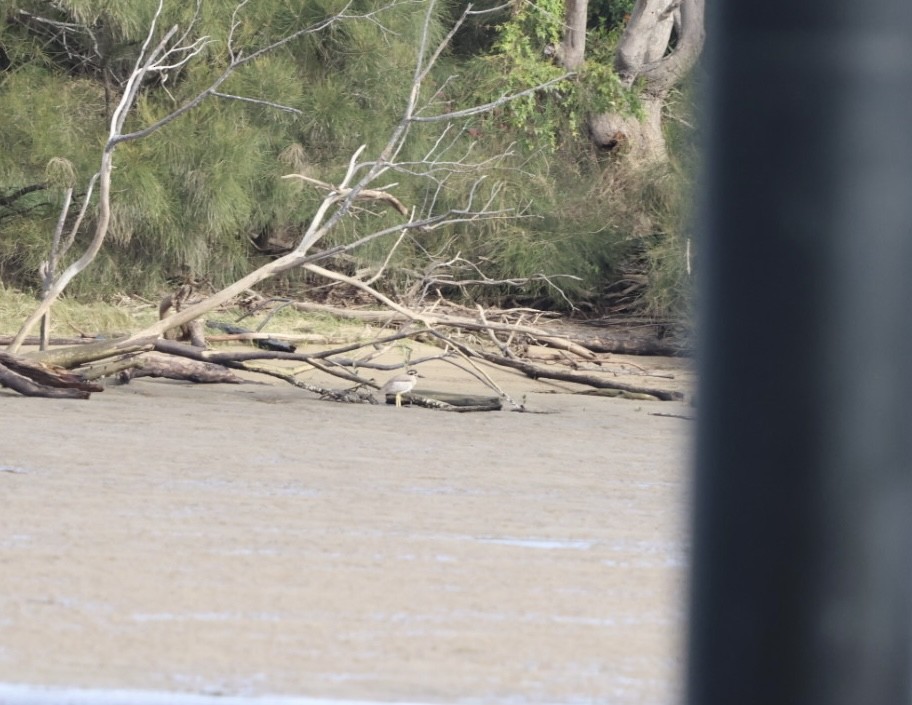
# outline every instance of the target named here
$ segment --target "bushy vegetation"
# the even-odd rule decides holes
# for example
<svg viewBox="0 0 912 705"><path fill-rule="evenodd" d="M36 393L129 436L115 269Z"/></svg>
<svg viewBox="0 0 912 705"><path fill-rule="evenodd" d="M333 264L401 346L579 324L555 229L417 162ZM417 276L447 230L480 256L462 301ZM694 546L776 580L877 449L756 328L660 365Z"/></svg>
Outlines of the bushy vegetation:
<svg viewBox="0 0 912 705"><path fill-rule="evenodd" d="M69 286L70 295L103 297L121 292L156 293L187 275L219 287L253 268L278 243L292 241L305 227L321 195L312 188L280 177L293 171L334 182L359 144L378 149L398 119L414 68L414 50L424 17L424 4L406 3L381 12L376 21L350 20L292 43L239 71L221 89L224 93L269 100L295 111L215 97L148 139L122 145L115 156L110 239L93 267ZM476 160L511 152L490 165L490 182L502 183L499 206L517 208L523 217L488 221L405 239L397 250L385 286L403 291L433 262L460 257L478 266L451 273L468 280L532 278L528 284L438 286L444 295L501 303L531 303L564 309L585 303L597 309L612 302L617 283L634 275L645 279L634 306L659 317L685 313L689 278L685 270L692 136L685 130L672 141L677 161L656 173L592 148L581 125L586 110L612 108L636 112L636 94L622 89L612 69L611 53L631 0L593 2L588 63L578 78L462 126L450 139L454 156L471 147ZM47 253L65 186L75 185L77 207L89 176L96 171L110 114L147 29L155 4L146 1L62 0L52 6L36 0L11 0L0 22L0 258L0 282L30 292L39 286L37 270ZM561 74L545 50L558 39L562 1L550 0L483 17L462 30L436 71L441 103L456 109ZM206 1L197 31L212 38L203 58L146 87L130 123L135 128L163 116L225 64L224 42L236 4L233 0ZM238 44L254 48L341 9L341 0L261 0L245 5L234 35ZM353 270L377 266L386 256L390 241L377 241L336 266ZM433 184L399 173L396 194L405 204L422 204ZM440 137L439 128L414 129L408 148L416 159ZM188 20L194 4L167 2L163 26ZM472 176L451 179L441 198L456 203ZM353 220L332 235L338 242L358 236L367 218ZM451 24L453 8L442 8L432 32L441 38ZM285 275L269 286L296 289L307 283L302 275ZM376 1L360 0L351 6L352 13L380 7ZM396 214L379 212L378 218L394 223ZM683 98L676 110L687 112L691 102Z"/></svg>

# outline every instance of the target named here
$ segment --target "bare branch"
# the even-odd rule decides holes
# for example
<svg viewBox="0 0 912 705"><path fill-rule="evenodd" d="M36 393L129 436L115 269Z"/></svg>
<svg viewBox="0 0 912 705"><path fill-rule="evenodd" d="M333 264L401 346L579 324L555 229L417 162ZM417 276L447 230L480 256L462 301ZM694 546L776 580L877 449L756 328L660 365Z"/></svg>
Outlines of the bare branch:
<svg viewBox="0 0 912 705"><path fill-rule="evenodd" d="M109 139L106 145L106 151L112 149L114 145L111 141L121 132L127 114L132 106L139 88L149 68L165 49L168 42L177 31L177 26L172 27L165 35L147 59L144 59L147 50L154 36L157 23L163 8L163 0L159 0L157 8L135 64L133 72L128 80L122 97L112 114L109 132Z"/></svg>
<svg viewBox="0 0 912 705"><path fill-rule="evenodd" d="M229 94L213 90L212 95L221 98L261 105L282 111L302 115L302 111L296 108L265 100L246 97Z"/></svg>
<svg viewBox="0 0 912 705"><path fill-rule="evenodd" d="M31 193L47 189L48 185L45 183L41 183L37 184L33 184L19 188L3 196L0 196L0 206L10 206L17 200Z"/></svg>
<svg viewBox="0 0 912 705"><path fill-rule="evenodd" d="M363 199L384 201L394 208L404 216L409 217L409 210L396 197L389 193L378 189L362 189L357 193L356 198ZM350 193L353 189L342 187L335 187L325 182L300 174L289 174L282 177L284 179L297 178L313 184L330 191L330 196L334 197L338 200L343 198Z"/></svg>
<svg viewBox="0 0 912 705"><path fill-rule="evenodd" d="M342 20L368 19L398 4L400 0L396 0L374 11L351 15L345 14L352 3L347 4L340 12L287 35L249 54L236 50L232 43L235 31L239 25L237 14L248 1L244 0L237 5L233 15L232 24L228 37L228 51L230 63L208 86L169 114L144 128L131 133L119 135L113 142L117 143L139 139L149 135L198 106L208 97L217 93L220 86L239 68L303 36L321 31ZM203 45L192 45L186 48L190 55L187 59L197 55L202 50ZM153 65L146 70L157 70Z"/></svg>
<svg viewBox="0 0 912 705"><path fill-rule="evenodd" d="M264 265L200 303L192 305L128 338L133 341L159 335L166 329L187 323L271 276L300 266L327 278L364 289L393 309L420 321L424 319L388 298L361 280L330 272L315 263L351 250L373 240L396 233L400 243L406 232L423 232L454 224L497 218L522 217L515 209L493 207L501 193L500 183L487 188L484 173L474 180L465 193L463 207L435 214L438 198L449 176L491 166L508 154L471 164L471 145L463 155L445 162L440 158L454 148L458 138L448 126L421 163L396 162L413 122L442 123L484 113L512 101L546 89L573 75L569 73L537 86L498 98L484 105L430 116L415 115L424 81L465 18L477 12L468 7L456 25L432 51L429 46L435 0L426 3L426 11L412 83L399 123L394 127L376 160L360 163L365 146L356 150L349 160L345 173L337 187L300 174L287 174L327 190L298 246L286 255ZM94 238L84 254L57 278L35 315L45 312L69 281L94 259L105 237L110 219L110 201L112 154L118 143L143 138L190 111L210 95L294 111L275 102L230 95L218 89L238 68L298 38L322 30L342 20L360 19L375 22L379 13L404 1L395 0L376 10L360 14L348 14L350 3L336 14L287 35L246 55L235 46L240 14L249 0L239 1L232 16L227 42L229 64L202 90L166 116L135 132L123 133L122 128L146 76L180 68L199 55L210 42L206 36L189 42L189 29L175 43L178 27L173 27L153 46L163 0L159 0L158 8L121 99L112 116L110 134L103 151L99 176L99 210ZM383 201L407 218L407 222L374 231L349 244L312 254L308 251L351 212L356 202L366 199ZM370 186L389 169L418 174L436 183L418 217L390 192ZM10 348L14 351L33 322L28 320Z"/></svg>
<svg viewBox="0 0 912 705"><path fill-rule="evenodd" d="M378 280L386 269L392 257L398 248L408 231L403 230L399 237L389 250L386 257L381 265L375 273L366 282L366 284L371 285Z"/></svg>
<svg viewBox="0 0 912 705"><path fill-rule="evenodd" d="M61 259L69 251L81 226L83 220L88 208L94 188L99 176L98 171L90 178L82 205L75 221L72 226L66 239L61 246L60 253Z"/></svg>
<svg viewBox="0 0 912 705"><path fill-rule="evenodd" d="M366 145L361 145L353 154L349 161L348 169L340 184L340 188L347 188L355 172L357 164L357 160L366 148Z"/></svg>
<svg viewBox="0 0 912 705"><path fill-rule="evenodd" d="M449 112L433 116L414 116L410 118L410 122L427 123L456 120L492 111L501 106L518 99L544 90L549 87L575 76L575 72L568 72L560 76L528 89L514 93L503 95L494 101L463 110Z"/></svg>
<svg viewBox="0 0 912 705"><path fill-rule="evenodd" d="M469 15L472 7L470 2L466 7L461 17L456 21L448 34L443 39L429 58L423 71L416 75L416 83L421 84L425 79L445 49ZM426 35L428 25L427 21L430 17L430 10L426 17L426 21L423 36L423 40ZM422 46L422 52L419 61L423 58L423 51L426 47Z"/></svg>

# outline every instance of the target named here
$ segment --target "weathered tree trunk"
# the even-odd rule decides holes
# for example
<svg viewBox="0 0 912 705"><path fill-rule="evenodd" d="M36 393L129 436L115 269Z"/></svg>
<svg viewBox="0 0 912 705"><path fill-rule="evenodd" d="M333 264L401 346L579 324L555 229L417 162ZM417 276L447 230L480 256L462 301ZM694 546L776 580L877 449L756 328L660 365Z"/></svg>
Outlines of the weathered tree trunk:
<svg viewBox="0 0 912 705"><path fill-rule="evenodd" d="M495 354L482 351L476 353L483 359L495 364L519 370L532 379L550 379L574 383L600 389L611 389L629 393L647 395L663 401L681 401L685 398L682 392L628 384L606 379L592 375L537 366L523 360L506 358Z"/></svg>
<svg viewBox="0 0 912 705"><path fill-rule="evenodd" d="M123 339L111 340L100 339L96 342L68 347L51 349L46 351L34 351L21 355L19 359L26 359L49 365L55 365L71 369L87 363L129 353L151 350L156 342L154 338L130 340Z"/></svg>
<svg viewBox="0 0 912 705"><path fill-rule="evenodd" d="M625 146L633 157L649 162L664 161L668 158L662 126L662 110L669 93L693 67L700 55L704 40L704 0L638 0L617 49L616 58L616 69L625 85L632 86L638 79L642 84L640 98L643 114L642 120L614 113L597 114L590 118L589 127L593 141L600 146L610 148Z"/></svg>
<svg viewBox="0 0 912 705"><path fill-rule="evenodd" d="M163 378L187 381L197 383L221 383L239 384L245 381L223 366L204 361L187 359L155 352L147 352L138 360L138 364L118 373L118 380L124 383L132 379L143 377Z"/></svg>
<svg viewBox="0 0 912 705"><path fill-rule="evenodd" d="M572 72L579 69L583 62L585 53L587 22L588 0L566 0L565 21L565 29L558 55L559 63Z"/></svg>
<svg viewBox="0 0 912 705"><path fill-rule="evenodd" d="M62 369L28 360L6 353L0 352L0 386L6 387L26 396L87 399L92 392L104 391L102 386L92 382L88 382L79 376Z"/></svg>
<svg viewBox="0 0 912 705"><path fill-rule="evenodd" d="M653 96L645 93L640 96L640 104L643 114L641 119L631 115L613 112L594 115L589 118L589 130L592 140L600 147L610 150L621 148L633 158L648 162L662 161L667 158L667 151L662 124L663 109L666 96Z"/></svg>

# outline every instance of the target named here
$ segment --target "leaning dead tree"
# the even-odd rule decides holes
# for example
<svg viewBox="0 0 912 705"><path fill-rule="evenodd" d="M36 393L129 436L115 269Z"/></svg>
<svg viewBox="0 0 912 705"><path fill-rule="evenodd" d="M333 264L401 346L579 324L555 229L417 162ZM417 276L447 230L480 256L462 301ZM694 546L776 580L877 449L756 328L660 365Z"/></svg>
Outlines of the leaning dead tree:
<svg viewBox="0 0 912 705"><path fill-rule="evenodd" d="M319 277L359 289L415 326L406 336L426 332L440 342L442 359L458 358L471 373L486 379L502 398L509 399L478 366L478 361L515 367L534 377L548 377L548 370L519 366L499 335L534 335L545 340L556 336L521 323L493 324L481 318L481 328L487 332L497 352L481 352L454 337L454 322L392 300L371 285L379 274L366 281L334 271L327 266L332 260L372 241L411 233L416 238L435 229L489 219L523 217L521 210L499 207L500 186L488 183L484 171L493 161L474 162L470 148L460 152L456 138L461 120L495 110L510 101L548 87L570 75L469 108L441 112L432 91L425 90L431 70L462 23L474 14L482 14L468 7L442 42L432 46L430 33L435 0L428 2L409 93L401 117L384 145L370 157L364 145L353 153L338 180L332 183L298 173L285 176L323 194L308 227L292 250L200 301L186 305L151 326L120 339L27 354L29 361L54 374L53 365L79 373L82 381L142 368L139 357L152 351L204 363L216 361L228 367L272 375L330 398L352 401L367 399L362 390L378 386L353 370L366 364L345 357L350 348L318 354L255 351L251 354L219 355L203 353L198 348L162 339L164 332L189 324L269 278L294 268L302 268ZM210 41L172 27L156 42L156 24L162 9L162 0L122 97L113 115L98 174L98 213L93 237L84 254L57 276L49 266L49 282L41 302L10 343L9 354L17 352L36 323L45 315L69 282L92 263L105 241L109 222L113 156L119 144L149 136L218 92L219 86L239 67L306 33L317 32L339 22L369 18L375 21L382 9L368 14L348 14L346 10L248 54L233 44L233 36L246 0L237 6L227 41L228 67L204 89L166 117L133 132L124 133L125 120L146 78L191 63ZM401 221L367 233L350 243L318 250L320 243L364 202L392 209ZM254 363L266 359L296 360L356 385L348 390L321 389L299 382L293 374ZM404 161L401 156L415 125L441 125L439 138L420 160ZM429 185L427 198L419 205L404 204L393 192L397 173L422 176ZM459 207L441 205L454 175L468 181ZM10 354L0 361L0 385L12 376L29 377L30 365L15 365ZM19 384L16 391L41 394L33 388ZM161 357L155 366L146 365L145 372L162 369ZM593 382L578 375L578 383L589 384ZM356 346L377 345L375 339ZM675 398L658 391L658 398Z"/></svg>
<svg viewBox="0 0 912 705"><path fill-rule="evenodd" d="M347 172L337 185L319 184L329 190L316 211L308 229L293 251L257 270L198 305L182 311L168 327L181 325L222 304L250 286L281 272L358 247L371 240L406 230L426 230L456 223L507 215L502 211L494 212L489 207L496 194L489 192L486 203L478 203L481 197L480 180L471 187L463 209L437 213L434 200L425 206L423 214L412 214L408 222L369 235L346 247L312 255L309 251L349 214L355 200L378 197L378 191L369 187L385 174L412 166L431 179L447 146L443 136L419 165L398 164L396 160L406 141L410 127L420 123L453 123L458 120L491 111L508 102L545 88L566 78L562 77L488 103L463 110L432 114L433 101L422 102L422 90L434 65L455 33L468 17L485 12L472 10L469 6L444 40L436 47L430 46L430 28L435 2L431 0L428 5L409 98L402 117L385 146L373 160L360 161L364 147L352 155ZM98 212L93 238L84 253L49 284L40 304L24 323L7 350L14 354L40 318L45 315L70 281L92 263L105 241L111 216L111 176L115 149L122 143L147 137L188 112L210 97L220 95L218 89L239 68L304 35L321 31L340 21L374 18L398 1L370 13L350 14L347 9L248 54L234 45L234 33L239 24L238 15L248 0L237 5L227 39L228 65L207 87L168 115L141 129L125 134L124 124L144 82L151 76L163 74L185 66L198 56L210 40L206 37L191 40L190 35L194 22L181 35L177 26L170 28L158 42L154 42L164 0L159 0L158 7L132 73L126 83L123 95L113 113L107 140L102 150L101 167L96 177L99 185ZM162 334L164 323L138 333L134 338ZM473 166L464 158L454 161L451 167L463 171ZM392 195L384 193L381 200L397 202Z"/></svg>
<svg viewBox="0 0 912 705"><path fill-rule="evenodd" d="M145 83L151 79L181 69L198 57L211 42L210 37L192 37L201 8L201 0L197 0L195 13L183 33L177 24L168 29L157 41L158 26L164 6L164 0L160 0L132 71L126 81L121 98L112 112L107 137L102 150L99 170L89 181L84 207L89 203L96 181L98 186L97 212L92 239L81 256L59 274L55 270L55 265L61 254L57 245L59 235L55 233L54 245L43 272L45 276L42 301L24 323L8 348L8 352L15 353L40 319L44 317L72 279L85 270L95 259L106 240L111 218L111 186L114 157L117 147L124 143L145 138L192 110L208 98L220 95L219 88L240 68L300 37L322 31L342 21L373 18L398 1L372 12L358 14L348 13L348 6L338 13L287 35L255 51L245 52L235 45L234 35L240 25L240 14L249 0L242 0L235 9L226 43L229 60L226 67L206 87L166 116L140 129L129 132L124 131L125 124ZM71 229L68 241L72 241L82 222L84 209ZM71 199L66 197L59 222L61 228L66 219Z"/></svg>

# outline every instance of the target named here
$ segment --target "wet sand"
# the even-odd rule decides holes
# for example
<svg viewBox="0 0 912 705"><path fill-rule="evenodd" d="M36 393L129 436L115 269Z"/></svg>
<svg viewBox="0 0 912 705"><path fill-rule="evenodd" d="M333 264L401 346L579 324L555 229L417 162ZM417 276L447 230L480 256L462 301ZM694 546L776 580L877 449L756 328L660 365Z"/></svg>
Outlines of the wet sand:
<svg viewBox="0 0 912 705"><path fill-rule="evenodd" d="M690 421L657 413L691 415L685 404L635 401L567 394L571 389L500 375L506 389L538 413L447 413L418 408L336 404L282 384L198 385L141 379L80 402L25 399L0 389L0 683L130 689L233 696L276 694L317 698L444 703L590 703L670 705L679 692L687 554L686 515ZM442 368L421 384L483 393ZM647 364L677 373L665 386L686 387L690 380L678 362L654 359Z"/></svg>

